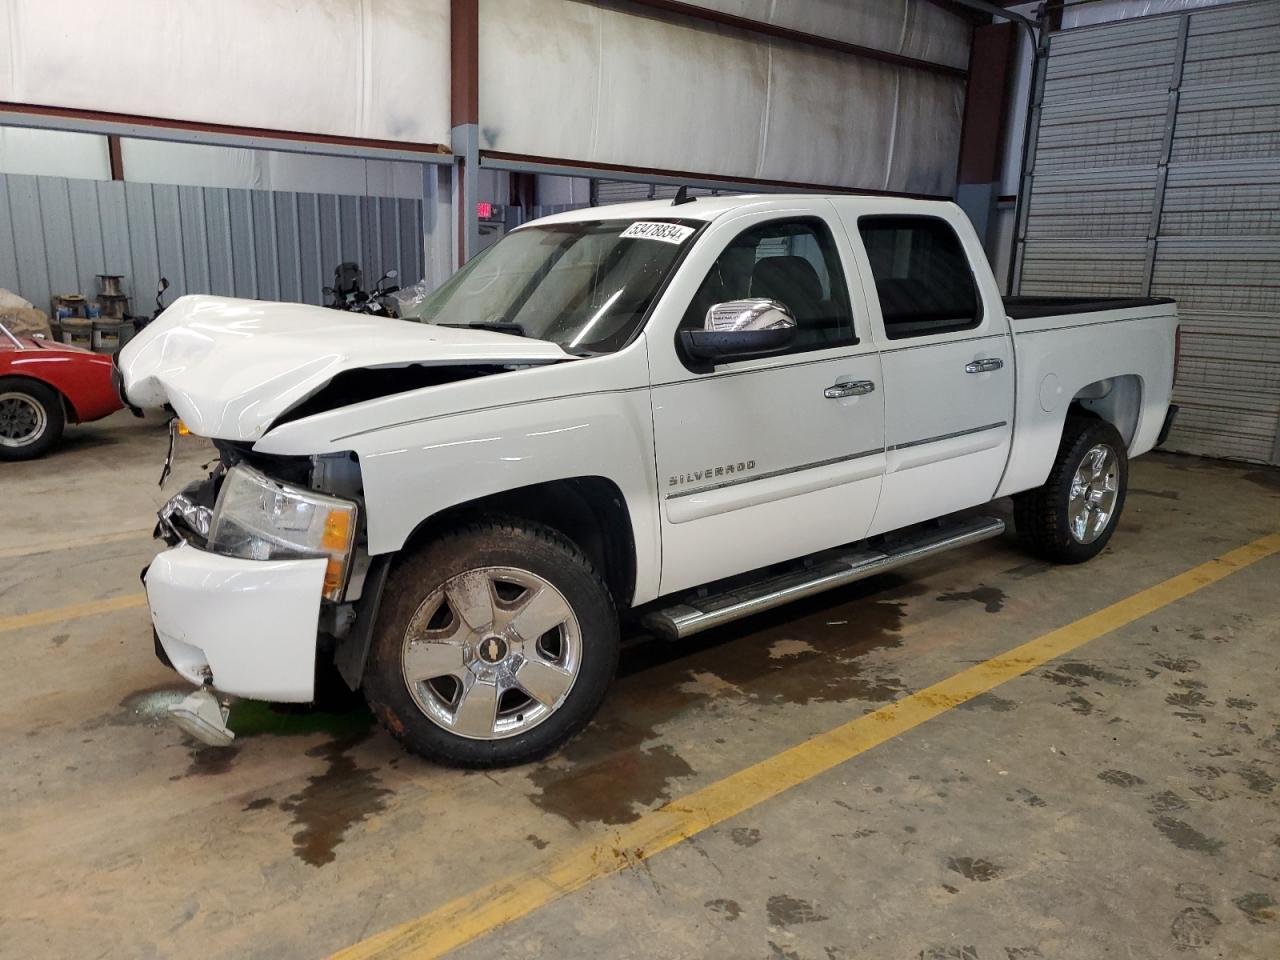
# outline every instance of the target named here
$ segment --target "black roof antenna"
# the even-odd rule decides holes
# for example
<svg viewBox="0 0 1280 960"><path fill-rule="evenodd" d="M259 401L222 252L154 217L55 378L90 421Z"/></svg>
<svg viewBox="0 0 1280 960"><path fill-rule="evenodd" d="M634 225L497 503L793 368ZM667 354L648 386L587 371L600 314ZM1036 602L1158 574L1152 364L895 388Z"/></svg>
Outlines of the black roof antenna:
<svg viewBox="0 0 1280 960"><path fill-rule="evenodd" d="M676 206L695 201L697 197L691 197L687 195L688 189L688 185L682 185L678 190L672 202L671 206Z"/></svg>

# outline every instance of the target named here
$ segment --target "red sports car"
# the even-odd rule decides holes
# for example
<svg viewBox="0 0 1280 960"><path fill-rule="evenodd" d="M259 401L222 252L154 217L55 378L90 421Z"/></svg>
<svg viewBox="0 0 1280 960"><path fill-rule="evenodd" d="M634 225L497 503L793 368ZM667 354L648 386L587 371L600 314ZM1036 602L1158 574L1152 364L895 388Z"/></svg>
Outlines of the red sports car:
<svg viewBox="0 0 1280 960"><path fill-rule="evenodd" d="M36 338L18 337L0 324L0 461L26 460L42 456L58 440L67 422L82 423L102 418L121 408L122 404L112 384L111 358L80 348Z"/></svg>

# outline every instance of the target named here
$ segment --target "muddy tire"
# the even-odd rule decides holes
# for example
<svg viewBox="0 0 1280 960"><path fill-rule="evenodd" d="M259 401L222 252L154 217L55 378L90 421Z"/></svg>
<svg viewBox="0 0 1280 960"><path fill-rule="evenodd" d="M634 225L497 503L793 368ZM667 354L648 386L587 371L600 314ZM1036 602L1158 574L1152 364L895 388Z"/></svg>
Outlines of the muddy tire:
<svg viewBox="0 0 1280 960"><path fill-rule="evenodd" d="M1041 558L1055 563L1072 564L1084 562L1101 552L1113 534L1125 502L1128 474L1126 450L1122 437L1110 423L1089 415L1073 413L1067 418L1059 449L1048 478L1043 486L1014 496L1015 524L1020 538L1030 551Z"/></svg>
<svg viewBox="0 0 1280 960"><path fill-rule="evenodd" d="M381 724L409 750L432 760L456 766L485 767L519 764L545 756L582 729L597 711L615 672L619 653L619 627L611 597L598 572L574 544L549 527L518 520L494 520L470 525L436 539L401 562L389 576L378 617L363 686L366 699Z"/></svg>
<svg viewBox="0 0 1280 960"><path fill-rule="evenodd" d="M21 377L0 378L0 461L17 461L34 459L44 455L59 439L65 426L65 416L61 398L53 388L41 382Z"/></svg>

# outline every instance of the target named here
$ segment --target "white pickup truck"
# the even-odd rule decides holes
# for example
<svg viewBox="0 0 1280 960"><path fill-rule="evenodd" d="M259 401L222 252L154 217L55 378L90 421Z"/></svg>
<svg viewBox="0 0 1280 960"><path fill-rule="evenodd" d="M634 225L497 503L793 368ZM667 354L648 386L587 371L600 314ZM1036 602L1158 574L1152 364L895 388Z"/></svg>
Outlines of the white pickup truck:
<svg viewBox="0 0 1280 960"><path fill-rule="evenodd" d="M171 545L144 574L159 656L200 689L173 710L183 728L211 742L229 742L228 697L312 702L318 673L336 670L411 751L464 766L518 763L546 754L589 723L617 666L622 618L675 639L1003 531L1003 520L960 512L1012 494L1017 530L1034 554L1061 563L1087 561L1107 544L1124 504L1128 459L1153 448L1169 427L1177 345L1176 307L1168 300L1002 298L972 227L954 204L875 197L762 196L650 202L567 212L523 225L464 267L405 319L368 317L314 307L199 296L182 297L119 353L117 376L128 404L170 407L192 433L213 438L222 457L210 477L172 498L158 528Z"/></svg>

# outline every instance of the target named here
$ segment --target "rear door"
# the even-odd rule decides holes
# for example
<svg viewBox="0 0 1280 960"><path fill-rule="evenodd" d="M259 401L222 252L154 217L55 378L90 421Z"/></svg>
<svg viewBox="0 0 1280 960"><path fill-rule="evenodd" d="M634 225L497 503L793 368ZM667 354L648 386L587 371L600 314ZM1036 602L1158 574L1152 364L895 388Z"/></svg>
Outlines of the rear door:
<svg viewBox="0 0 1280 960"><path fill-rule="evenodd" d="M880 345L886 410L886 472L881 497L870 533L884 532L985 502L993 497L1008 458L1012 434L1014 387L1013 351L1001 300L974 231L957 208L920 205L904 215L902 201L888 202L884 213L868 212L867 205L837 203L852 241L868 298L874 333Z"/></svg>

